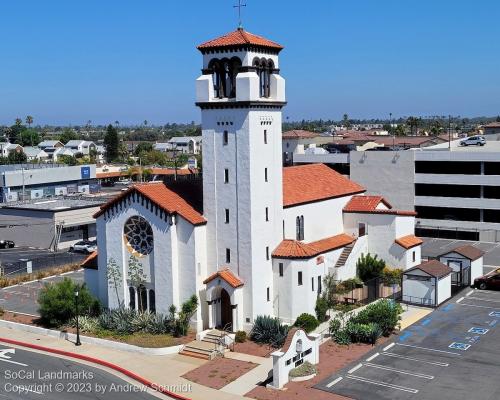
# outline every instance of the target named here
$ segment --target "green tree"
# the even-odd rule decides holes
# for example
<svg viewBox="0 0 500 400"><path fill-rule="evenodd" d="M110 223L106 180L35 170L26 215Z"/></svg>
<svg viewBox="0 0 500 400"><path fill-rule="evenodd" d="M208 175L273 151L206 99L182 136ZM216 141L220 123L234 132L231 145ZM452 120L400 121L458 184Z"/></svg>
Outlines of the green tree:
<svg viewBox="0 0 500 400"><path fill-rule="evenodd" d="M30 126L31 128L31 124L33 123L33 117L30 115L28 115L25 120L25 121L29 128Z"/></svg>
<svg viewBox="0 0 500 400"><path fill-rule="evenodd" d="M67 164L65 165L73 166L78 165L78 161L74 156L66 155L61 155L57 157L57 162L61 164Z"/></svg>
<svg viewBox="0 0 500 400"><path fill-rule="evenodd" d="M27 161L27 157L25 153L21 152L14 151L10 152L7 158L9 164L19 164L24 163Z"/></svg>
<svg viewBox="0 0 500 400"><path fill-rule="evenodd" d="M134 152L136 156L138 156L143 152L149 152L153 150L153 144L149 142L142 142L138 144Z"/></svg>
<svg viewBox="0 0 500 400"><path fill-rule="evenodd" d="M104 144L106 149L106 153L107 161L113 161L117 159L119 154L119 146L120 144L116 128L109 124L107 128L106 133L104 139Z"/></svg>
<svg viewBox="0 0 500 400"><path fill-rule="evenodd" d="M22 124L17 124L17 120L16 119L16 124L11 126L8 130L8 138L10 143L18 143L19 137L21 133L25 128Z"/></svg>
<svg viewBox="0 0 500 400"><path fill-rule="evenodd" d="M122 276L121 269L113 258L110 258L107 264L106 277L107 275L108 284L111 289L114 289L119 307L123 309L123 300L121 300L119 294L119 290L122 286Z"/></svg>
<svg viewBox="0 0 500 400"><path fill-rule="evenodd" d="M70 128L66 127L63 131L58 140L64 144L68 143L71 140L77 140L78 138L78 136L74 130Z"/></svg>
<svg viewBox="0 0 500 400"><path fill-rule="evenodd" d="M351 122L347 113L343 115L343 122L342 120L343 125L347 128L350 128L351 126Z"/></svg>
<svg viewBox="0 0 500 400"><path fill-rule="evenodd" d="M379 259L377 255L373 256L369 253L367 253L366 256L362 253L361 256L357 261L356 265L357 269L357 274L361 280L365 282L371 279L381 276L383 271L385 267L385 260Z"/></svg>
<svg viewBox="0 0 500 400"><path fill-rule="evenodd" d="M22 125L22 119L20 118L16 118L15 121L15 125L21 127Z"/></svg>
<svg viewBox="0 0 500 400"><path fill-rule="evenodd" d="M18 137L18 143L23 146L36 146L41 140L39 134L35 130L31 129L26 129L22 131L21 131L19 136Z"/></svg>
<svg viewBox="0 0 500 400"><path fill-rule="evenodd" d="M139 294L138 299L138 306L139 310L143 310L145 305L142 304L142 297L140 294L143 287L147 280L147 276L143 270L143 266L137 258L132 254L129 259L128 268L128 278L130 285L134 287Z"/></svg>

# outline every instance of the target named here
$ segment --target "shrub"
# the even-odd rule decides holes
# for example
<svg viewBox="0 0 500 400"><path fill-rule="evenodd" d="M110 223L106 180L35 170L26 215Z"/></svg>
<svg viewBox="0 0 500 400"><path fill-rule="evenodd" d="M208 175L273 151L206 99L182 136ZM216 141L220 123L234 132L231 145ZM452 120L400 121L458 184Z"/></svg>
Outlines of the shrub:
<svg viewBox="0 0 500 400"><path fill-rule="evenodd" d="M402 269L394 269L386 267L383 270L381 275L383 282L386 286L390 286L394 284L401 284L402 277L403 271Z"/></svg>
<svg viewBox="0 0 500 400"><path fill-rule="evenodd" d="M375 343L379 336L380 338L381 330L378 324L372 322L367 324L356 323L351 320L348 323L345 330L349 337L351 343L364 343L375 344Z"/></svg>
<svg viewBox="0 0 500 400"><path fill-rule="evenodd" d="M99 330L100 326L99 325L99 319L96 317L92 317L83 315L85 316L79 316L78 321L79 327L82 332L89 333L93 333ZM76 321L76 317L74 317L70 322L70 326L76 328L77 324Z"/></svg>
<svg viewBox="0 0 500 400"><path fill-rule="evenodd" d="M397 325L400 319L399 315L403 312L401 305L391 300L384 299L374 303L370 304L351 319L352 322L361 324L378 323L383 335L387 336L391 334Z"/></svg>
<svg viewBox="0 0 500 400"><path fill-rule="evenodd" d="M178 317L173 322L173 333L175 337L183 336L187 335L189 327L189 322L191 318L196 312L198 305L198 300L196 295L192 295L190 299L183 303L181 307L181 311L178 313Z"/></svg>
<svg viewBox="0 0 500 400"><path fill-rule="evenodd" d="M319 322L313 315L306 313L304 313L298 316L296 320L294 326L304 329L307 333L311 332L319 326Z"/></svg>
<svg viewBox="0 0 500 400"><path fill-rule="evenodd" d="M79 314L94 316L99 314L100 310L100 305L98 301L90 292L85 285L81 286L66 277L64 280L56 283L47 284L40 292L38 297L39 311L42 322L49 326L59 326L66 323L75 316L75 291L79 290L79 296L78 300L79 306Z"/></svg>
<svg viewBox="0 0 500 400"><path fill-rule="evenodd" d="M279 319L268 316L257 316L254 323L250 336L252 340L258 343L265 343L277 348L281 347L285 340L289 330L289 326L281 324Z"/></svg>
<svg viewBox="0 0 500 400"><path fill-rule="evenodd" d="M247 335L245 331L237 331L235 335L235 342L239 343L243 343L246 341L247 337Z"/></svg>
<svg viewBox="0 0 500 400"><path fill-rule="evenodd" d="M378 259L378 255L371 256L369 252L366 256L362 253L356 264L357 270L357 274L361 280L365 282L376 277L380 276L385 266L384 260Z"/></svg>
<svg viewBox="0 0 500 400"><path fill-rule="evenodd" d="M317 298L316 302L315 311L317 319L320 322L325 322L327 319L327 314L329 307L328 300L323 296Z"/></svg>
<svg viewBox="0 0 500 400"><path fill-rule="evenodd" d="M299 366L289 371L289 377L302 377L311 375L317 373L316 367L314 365L307 361L306 361Z"/></svg>
<svg viewBox="0 0 500 400"><path fill-rule="evenodd" d="M154 319L154 315L148 311L143 312L136 312L131 321L131 325L134 332L150 332L151 330Z"/></svg>

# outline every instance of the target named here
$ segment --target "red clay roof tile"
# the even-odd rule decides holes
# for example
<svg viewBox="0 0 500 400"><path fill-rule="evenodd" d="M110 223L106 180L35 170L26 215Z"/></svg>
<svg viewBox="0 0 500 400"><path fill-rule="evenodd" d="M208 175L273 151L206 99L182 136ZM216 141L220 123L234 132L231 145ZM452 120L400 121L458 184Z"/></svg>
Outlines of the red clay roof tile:
<svg viewBox="0 0 500 400"><path fill-rule="evenodd" d="M314 138L318 136L320 136L316 133L304 130L291 130L286 132L282 133L282 138L287 139L293 139L310 138Z"/></svg>
<svg viewBox="0 0 500 400"><path fill-rule="evenodd" d="M239 27L236 31L233 31L214 39L205 42L196 47L201 50L216 48L227 47L242 46L251 45L279 50L283 50L283 47L277 43L246 31Z"/></svg>
<svg viewBox="0 0 500 400"><path fill-rule="evenodd" d="M376 210L380 203L384 204L389 210L393 207L381 196L371 196L367 195L365 196L353 196L351 200L348 202L344 208L344 211L371 211Z"/></svg>
<svg viewBox="0 0 500 400"><path fill-rule="evenodd" d="M404 274L406 274L417 269L421 270L432 276L439 278L447 275L453 271L449 266L445 265L440 262L436 260L430 260L404 271Z"/></svg>
<svg viewBox="0 0 500 400"><path fill-rule="evenodd" d="M225 268L216 272L203 281L204 284L206 284L213 280L217 278L220 278L224 280L231 286L235 288L236 288L240 287L244 285L243 281L232 272L229 268Z"/></svg>
<svg viewBox="0 0 500 400"><path fill-rule="evenodd" d="M86 257L85 260L79 265L83 268L92 269L97 269L98 267L98 251L96 250Z"/></svg>
<svg viewBox="0 0 500 400"><path fill-rule="evenodd" d="M346 196L361 193L365 191L363 187L340 174L327 166L323 164L311 164L309 165L287 167L283 169L283 206L288 207L333 198Z"/></svg>
<svg viewBox="0 0 500 400"><path fill-rule="evenodd" d="M417 246L422 244L423 240L414 235L408 235L395 239L395 243L406 249L409 249Z"/></svg>
<svg viewBox="0 0 500 400"><path fill-rule="evenodd" d="M297 259L309 259L323 253L343 247L354 242L354 238L346 234L341 234L330 237L309 243L304 243L299 241L288 239L283 240L272 253L272 256L276 258Z"/></svg>

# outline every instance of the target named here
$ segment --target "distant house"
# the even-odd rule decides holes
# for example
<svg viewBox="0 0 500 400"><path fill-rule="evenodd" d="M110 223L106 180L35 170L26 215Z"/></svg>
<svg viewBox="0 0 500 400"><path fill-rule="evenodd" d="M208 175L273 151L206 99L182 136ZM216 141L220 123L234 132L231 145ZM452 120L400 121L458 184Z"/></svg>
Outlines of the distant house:
<svg viewBox="0 0 500 400"><path fill-rule="evenodd" d="M15 152L19 153L23 151L23 147L17 144L12 144L7 142L3 142L1 143L0 144L0 153L2 157L8 157L10 153Z"/></svg>
<svg viewBox="0 0 500 400"><path fill-rule="evenodd" d="M202 136L194 136L192 137L175 137L171 138L168 142L164 143L157 143L153 146L155 150L164 151L180 150L182 153L191 154L198 154L201 152L202 144Z"/></svg>
<svg viewBox="0 0 500 400"><path fill-rule="evenodd" d="M493 122L483 126L483 133L486 135L496 134L500 134L500 122Z"/></svg>
<svg viewBox="0 0 500 400"><path fill-rule="evenodd" d="M304 154L306 150L331 141L331 136L323 136L318 133L302 130L293 130L282 133L282 144L283 162L285 165L289 165L293 163L293 155L298 153L300 154ZM313 149L309 151L315 152ZM263 139L267 141L267 138Z"/></svg>
<svg viewBox="0 0 500 400"><path fill-rule="evenodd" d="M38 161L42 162L48 160L49 158L48 154L43 150L37 147L24 147L23 151L27 157L27 161Z"/></svg>
<svg viewBox="0 0 500 400"><path fill-rule="evenodd" d="M44 150L48 148L52 148L56 149L57 148L64 147L64 144L61 142L57 140L45 140L47 141L43 141L38 144L38 148Z"/></svg>
<svg viewBox="0 0 500 400"><path fill-rule="evenodd" d="M84 155L89 155L91 150L96 150L96 146L94 142L82 140L69 140L64 147L73 151L73 154L80 153Z"/></svg>
<svg viewBox="0 0 500 400"><path fill-rule="evenodd" d="M68 156L72 157L73 155L77 153L73 150L65 147L60 147L55 149L50 153L49 154L49 159L51 159L55 162L57 162L59 157L62 156ZM47 153L47 150L52 150L53 148L51 149L47 149L45 150Z"/></svg>

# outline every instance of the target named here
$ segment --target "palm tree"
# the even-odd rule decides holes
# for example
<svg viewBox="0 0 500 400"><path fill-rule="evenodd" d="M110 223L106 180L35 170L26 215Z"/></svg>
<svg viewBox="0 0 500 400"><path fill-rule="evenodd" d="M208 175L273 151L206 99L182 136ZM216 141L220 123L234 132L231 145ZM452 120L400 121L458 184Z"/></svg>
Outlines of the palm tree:
<svg viewBox="0 0 500 400"><path fill-rule="evenodd" d="M30 128L31 126L31 125L33 122L33 117L30 115L29 114L26 118L26 125L27 123Z"/></svg>
<svg viewBox="0 0 500 400"><path fill-rule="evenodd" d="M15 125L17 126L21 126L22 124L22 120L20 118L16 118L15 121Z"/></svg>
<svg viewBox="0 0 500 400"><path fill-rule="evenodd" d="M119 121L117 120L114 121L114 122L117 127L119 125Z"/></svg>

